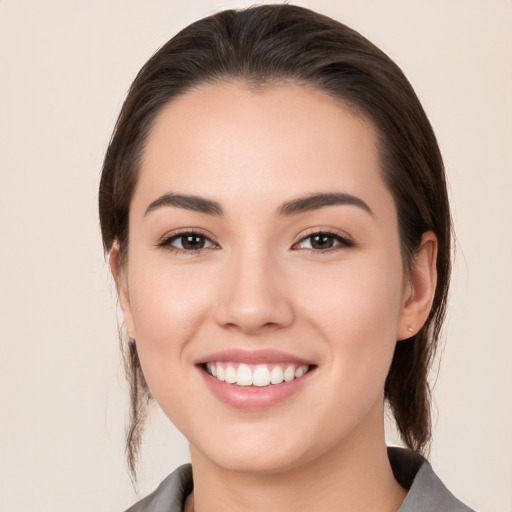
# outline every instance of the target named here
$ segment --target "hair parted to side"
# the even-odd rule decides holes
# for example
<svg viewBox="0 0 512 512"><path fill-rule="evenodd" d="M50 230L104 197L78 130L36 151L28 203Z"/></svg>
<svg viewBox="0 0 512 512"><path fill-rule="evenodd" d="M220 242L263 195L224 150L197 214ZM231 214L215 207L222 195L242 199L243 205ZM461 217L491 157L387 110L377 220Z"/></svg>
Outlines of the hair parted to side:
<svg viewBox="0 0 512 512"><path fill-rule="evenodd" d="M451 222L443 164L433 130L413 89L398 66L380 50L357 32L334 20L304 8L290 5L265 5L241 10L227 10L195 22L177 34L149 59L134 80L123 106L105 157L99 192L99 207L104 249L108 252L116 241L120 246L120 266L127 265L128 216L146 140L156 117L164 106L175 98L202 84L236 81L251 87L264 87L280 82L299 84L325 92L370 119L377 128L382 173L397 207L402 255L405 269L410 268L424 232L432 230L438 238L437 274L438 282L430 315L422 329L408 340L398 341L384 391L403 440L412 449L425 453L431 436L430 393L427 376L438 341L445 314L451 265ZM150 394L141 369L134 342L126 344L127 375L131 386L131 421L127 437L127 453L131 474L135 478L136 460Z"/></svg>

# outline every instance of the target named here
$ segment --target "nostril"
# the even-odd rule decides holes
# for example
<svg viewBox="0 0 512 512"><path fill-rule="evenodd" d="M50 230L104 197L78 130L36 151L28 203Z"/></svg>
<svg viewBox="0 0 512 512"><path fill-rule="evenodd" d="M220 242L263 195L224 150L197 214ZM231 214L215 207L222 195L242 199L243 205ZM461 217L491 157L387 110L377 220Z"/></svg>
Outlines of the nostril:
<svg viewBox="0 0 512 512"><path fill-rule="evenodd" d="M225 329L232 331L238 331L248 334L252 334L260 332L268 332L289 326L293 322L294 316L292 305L288 303L276 304L271 302L245 307L234 301L230 303L227 301L218 307L215 313L215 318L218 324Z"/></svg>
<svg viewBox="0 0 512 512"><path fill-rule="evenodd" d="M240 321L239 323L231 322L227 323L223 325L224 328L231 331L237 331L241 332L245 334L255 334L261 332L271 332L279 329L283 327L282 325L276 322L267 322L261 324L257 322Z"/></svg>

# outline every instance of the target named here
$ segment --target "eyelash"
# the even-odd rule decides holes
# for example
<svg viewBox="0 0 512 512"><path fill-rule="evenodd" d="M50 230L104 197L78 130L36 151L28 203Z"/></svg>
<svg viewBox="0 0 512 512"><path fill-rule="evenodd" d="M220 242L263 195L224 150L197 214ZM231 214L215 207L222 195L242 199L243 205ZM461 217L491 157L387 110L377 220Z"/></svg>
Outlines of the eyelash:
<svg viewBox="0 0 512 512"><path fill-rule="evenodd" d="M332 240L333 246L323 249L316 249L312 247L297 249L319 254L325 254L342 249L345 249L355 247L355 242L351 239L336 232L325 230L316 230L307 234L292 246L292 249L307 240L310 240L310 246L313 237L324 237Z"/></svg>
<svg viewBox="0 0 512 512"><path fill-rule="evenodd" d="M177 254L192 255L199 254L206 250L213 249L218 249L219 245L213 241L210 237L199 231L191 230L172 234L164 238L156 244L159 247ZM355 242L349 238L338 233L326 230L314 231L304 236L297 242L292 245L292 250L302 250L317 254L324 254L345 248L351 248L356 246ZM324 237L330 239L334 245L325 249L313 248L315 247L297 248L298 245L310 239L310 246L314 236L319 237ZM201 247L197 249L185 249L183 246L183 239L187 237L193 237L200 238L205 243L211 244L210 247ZM171 244L182 238L182 247L176 247Z"/></svg>
<svg viewBox="0 0 512 512"><path fill-rule="evenodd" d="M187 255L193 255L202 253L204 250L220 248L211 238L201 231L195 230L190 230L174 233L164 238L158 243L156 245L173 253ZM211 247L201 247L197 249L185 249L183 246L183 239L188 237L194 237L202 239L206 243L211 244ZM173 242L178 240L182 239L181 248L172 245Z"/></svg>

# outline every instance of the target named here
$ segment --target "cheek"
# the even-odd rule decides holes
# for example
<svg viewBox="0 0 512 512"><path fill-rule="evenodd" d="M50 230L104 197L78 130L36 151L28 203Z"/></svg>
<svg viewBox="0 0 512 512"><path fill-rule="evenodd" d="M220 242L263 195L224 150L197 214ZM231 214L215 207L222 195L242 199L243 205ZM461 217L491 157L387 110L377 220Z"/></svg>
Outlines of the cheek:
<svg viewBox="0 0 512 512"><path fill-rule="evenodd" d="M391 363L396 342L396 327L400 308L401 266L391 267L385 272L373 265L365 265L364 271L353 268L340 271L331 276L331 281L324 282L324 293L318 288L322 279L316 280L316 286L309 286L310 301L302 313L307 316L309 324L314 326L318 340L323 341L327 355L323 370L328 377L322 383L322 396L328 397L321 406L325 423L324 427L328 432L327 439L346 434L360 425L372 409L378 416L382 405L385 380Z"/></svg>
<svg viewBox="0 0 512 512"><path fill-rule="evenodd" d="M134 257L131 261L130 274L130 304L139 356L150 388L152 379L169 378L169 370L173 365L180 364L186 355L189 342L194 338L204 322L210 295L207 285L211 280L206 279L199 265L195 272L181 270L153 261L149 264Z"/></svg>
<svg viewBox="0 0 512 512"><path fill-rule="evenodd" d="M382 261L369 262L359 265L348 265L324 276L319 275L314 283L307 287L308 299L303 308L303 314L316 329L321 332L321 337L329 343L333 365L342 370L336 373L343 379L357 380L359 384L374 382L383 385L391 360L396 342L396 333L402 298L402 269L400 259L389 258L389 263L384 265Z"/></svg>
<svg viewBox="0 0 512 512"><path fill-rule="evenodd" d="M403 278L400 258L384 257L379 261L361 258L335 268L319 268L313 274L315 278L302 283L300 294L305 298L304 306L304 315L308 310L317 312L318 319L324 319L325 325L342 332L348 330L363 331L374 330L381 333L381 338L387 338L392 332L395 337L396 321L400 310Z"/></svg>

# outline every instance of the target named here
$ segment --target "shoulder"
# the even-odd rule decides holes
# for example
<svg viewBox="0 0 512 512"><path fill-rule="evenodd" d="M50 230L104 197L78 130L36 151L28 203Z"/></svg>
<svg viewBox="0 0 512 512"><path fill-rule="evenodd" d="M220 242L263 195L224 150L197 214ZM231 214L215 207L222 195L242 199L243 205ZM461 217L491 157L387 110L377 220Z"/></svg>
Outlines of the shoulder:
<svg viewBox="0 0 512 512"><path fill-rule="evenodd" d="M190 464L186 464L177 468L176 470L163 480L156 490L125 511L127 512L182 512L184 500L192 490L192 473Z"/></svg>
<svg viewBox="0 0 512 512"><path fill-rule="evenodd" d="M474 512L455 497L446 487L437 476L428 462L420 455L412 450L397 448L388 448L388 454L395 477L400 484L408 490L408 494L398 512L430 512L434 510L438 512Z"/></svg>

